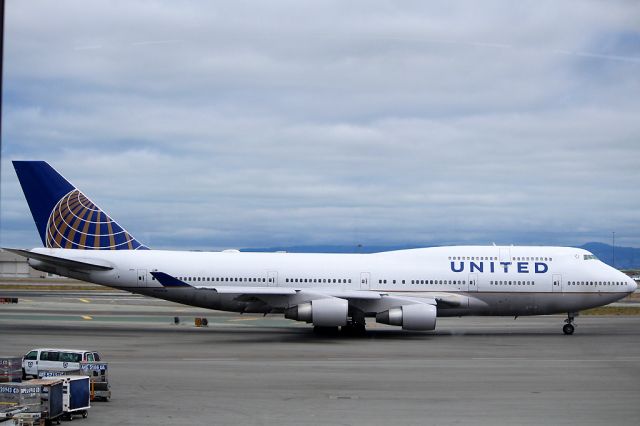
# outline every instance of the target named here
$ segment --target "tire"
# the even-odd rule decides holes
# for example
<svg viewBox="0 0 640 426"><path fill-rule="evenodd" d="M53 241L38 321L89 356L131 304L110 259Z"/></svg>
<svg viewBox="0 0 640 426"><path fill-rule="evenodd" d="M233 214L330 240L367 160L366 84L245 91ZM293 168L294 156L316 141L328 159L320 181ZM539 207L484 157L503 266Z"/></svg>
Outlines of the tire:
<svg viewBox="0 0 640 426"><path fill-rule="evenodd" d="M313 330L316 335L323 336L335 336L337 335L339 331L339 327L314 326Z"/></svg>
<svg viewBox="0 0 640 426"><path fill-rule="evenodd" d="M362 336L366 334L366 329L365 324L361 323L351 323L347 325L342 327L341 326L341 330L342 334L353 337L357 337Z"/></svg>
<svg viewBox="0 0 640 426"><path fill-rule="evenodd" d="M575 329L575 327L571 324L565 324L563 327L563 333L566 335L571 335L574 333Z"/></svg>

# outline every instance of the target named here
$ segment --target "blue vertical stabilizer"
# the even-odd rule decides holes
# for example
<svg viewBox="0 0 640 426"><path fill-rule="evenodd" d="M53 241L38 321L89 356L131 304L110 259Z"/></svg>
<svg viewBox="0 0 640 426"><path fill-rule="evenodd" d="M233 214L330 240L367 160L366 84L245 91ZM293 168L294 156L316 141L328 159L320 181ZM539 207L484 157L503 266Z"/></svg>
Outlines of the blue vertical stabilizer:
<svg viewBox="0 0 640 426"><path fill-rule="evenodd" d="M45 247L58 248L101 250L144 249L147 248L134 238L47 163L43 161L12 161L41 238Z"/></svg>

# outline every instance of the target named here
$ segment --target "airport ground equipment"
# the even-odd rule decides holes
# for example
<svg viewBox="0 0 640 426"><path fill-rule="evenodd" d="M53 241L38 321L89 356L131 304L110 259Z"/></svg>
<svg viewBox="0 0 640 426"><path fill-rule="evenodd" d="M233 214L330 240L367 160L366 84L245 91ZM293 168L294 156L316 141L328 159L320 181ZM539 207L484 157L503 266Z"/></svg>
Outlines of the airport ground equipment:
<svg viewBox="0 0 640 426"><path fill-rule="evenodd" d="M90 380L90 397L91 401L99 400L108 401L111 396L110 384L108 378L108 363L96 362L81 362L79 370L39 370L38 378L52 378L56 377L60 378L66 376L87 376Z"/></svg>
<svg viewBox="0 0 640 426"><path fill-rule="evenodd" d="M12 418L18 414L26 411L28 407L20 406L0 406L0 423L7 421ZM6 423L2 425L5 426Z"/></svg>
<svg viewBox="0 0 640 426"><path fill-rule="evenodd" d="M2 426L45 426L51 423L43 419L40 413L20 412L10 418L6 420L6 423L2 423Z"/></svg>
<svg viewBox="0 0 640 426"><path fill-rule="evenodd" d="M108 401L111 397L111 393L108 374L108 363L96 362L82 362L80 365L80 374L90 377L90 391L91 401L98 400Z"/></svg>
<svg viewBox="0 0 640 426"><path fill-rule="evenodd" d="M60 370L79 371L81 362L91 362L102 361L99 353L95 351L89 351L81 349L40 348L34 348L23 356L22 366L25 377L28 376L38 377L40 370Z"/></svg>
<svg viewBox="0 0 640 426"><path fill-rule="evenodd" d="M19 357L0 357L0 383L11 382L21 382L23 377L22 370L22 359Z"/></svg>
<svg viewBox="0 0 640 426"><path fill-rule="evenodd" d="M8 383L0 384L0 405L6 408L11 408L20 409L20 416L14 414L12 418L22 417L33 420L41 419L48 422L58 419L63 413L63 381L58 379L36 379L26 381L19 383Z"/></svg>
<svg viewBox="0 0 640 426"><path fill-rule="evenodd" d="M19 406L26 407L26 412L39 412L41 404L41 386L29 383L29 381L18 383L13 382L0 384L0 406L7 407L15 407Z"/></svg>
<svg viewBox="0 0 640 426"><path fill-rule="evenodd" d="M88 410L90 407L90 379L86 376L78 375L80 376L62 376L58 377L63 380L63 418L70 420L72 419L74 415L81 415L85 419L88 415Z"/></svg>

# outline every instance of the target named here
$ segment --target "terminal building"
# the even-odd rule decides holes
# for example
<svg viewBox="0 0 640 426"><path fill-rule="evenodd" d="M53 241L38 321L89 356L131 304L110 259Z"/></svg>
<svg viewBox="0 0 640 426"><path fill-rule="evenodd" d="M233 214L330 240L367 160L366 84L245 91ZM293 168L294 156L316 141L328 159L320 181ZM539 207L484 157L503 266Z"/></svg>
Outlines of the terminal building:
<svg viewBox="0 0 640 426"><path fill-rule="evenodd" d="M0 278L21 278L25 279L32 278L46 278L50 276L49 274L35 270L28 265L26 258L14 254L0 249Z"/></svg>

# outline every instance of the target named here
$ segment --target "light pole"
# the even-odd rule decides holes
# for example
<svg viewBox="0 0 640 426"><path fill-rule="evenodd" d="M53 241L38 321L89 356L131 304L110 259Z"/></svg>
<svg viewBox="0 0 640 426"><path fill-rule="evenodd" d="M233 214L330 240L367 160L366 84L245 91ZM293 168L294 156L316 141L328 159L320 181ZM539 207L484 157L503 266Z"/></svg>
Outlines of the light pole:
<svg viewBox="0 0 640 426"><path fill-rule="evenodd" d="M616 231L612 232L612 266L615 267L615 232Z"/></svg>

